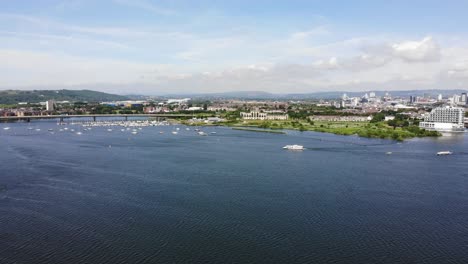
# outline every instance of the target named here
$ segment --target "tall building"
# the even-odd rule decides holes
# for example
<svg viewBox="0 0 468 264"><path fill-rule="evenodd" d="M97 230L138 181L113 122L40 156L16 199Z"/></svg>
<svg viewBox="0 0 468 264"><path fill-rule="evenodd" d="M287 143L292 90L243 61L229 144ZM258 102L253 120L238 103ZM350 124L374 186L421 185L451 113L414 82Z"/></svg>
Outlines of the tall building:
<svg viewBox="0 0 468 264"><path fill-rule="evenodd" d="M54 111L54 102L53 100L49 100L47 101L46 102L46 110L49 111Z"/></svg>
<svg viewBox="0 0 468 264"><path fill-rule="evenodd" d="M468 101L467 100L467 93L462 93L461 95L460 102L461 104L466 105Z"/></svg>
<svg viewBox="0 0 468 264"><path fill-rule="evenodd" d="M438 101L442 101L443 97L442 98L442 94L439 94L437 98Z"/></svg>
<svg viewBox="0 0 468 264"><path fill-rule="evenodd" d="M446 131L464 131L464 117L465 109L460 107L451 107L448 106L444 107L440 107L434 108L428 116L424 120L424 122L421 122L419 126L422 128L429 130Z"/></svg>

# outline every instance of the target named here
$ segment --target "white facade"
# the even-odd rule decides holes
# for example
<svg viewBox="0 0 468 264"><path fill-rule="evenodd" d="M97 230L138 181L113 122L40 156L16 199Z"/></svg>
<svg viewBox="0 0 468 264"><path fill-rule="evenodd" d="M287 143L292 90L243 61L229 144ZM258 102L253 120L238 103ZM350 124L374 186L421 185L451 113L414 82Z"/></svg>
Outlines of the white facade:
<svg viewBox="0 0 468 264"><path fill-rule="evenodd" d="M447 131L464 131L464 115L465 111L464 108L456 107L438 107L433 109L429 115L425 118L424 122L421 122L419 126L422 128L430 130Z"/></svg>
<svg viewBox="0 0 468 264"><path fill-rule="evenodd" d="M242 119L253 120L286 120L288 119L288 115L287 114L273 113L269 113L254 111L251 112L250 113L242 112L240 114L242 118Z"/></svg>
<svg viewBox="0 0 468 264"><path fill-rule="evenodd" d="M46 102L46 110L49 111L54 111L54 102L53 100L49 100L47 101Z"/></svg>

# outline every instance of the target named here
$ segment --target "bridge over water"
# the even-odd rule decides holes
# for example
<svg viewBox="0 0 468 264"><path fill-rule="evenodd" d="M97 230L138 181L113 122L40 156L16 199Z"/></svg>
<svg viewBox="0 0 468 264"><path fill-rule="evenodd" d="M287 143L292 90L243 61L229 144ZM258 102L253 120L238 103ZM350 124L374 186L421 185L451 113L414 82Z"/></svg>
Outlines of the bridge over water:
<svg viewBox="0 0 468 264"><path fill-rule="evenodd" d="M31 122L32 120L47 119L58 119L62 123L65 119L76 118L92 118L94 122L98 118L119 117L123 117L126 121L130 117L136 117L159 118L175 118L192 117L195 115L187 114L91 114L87 115L51 115L29 116L4 116L0 117L0 122L13 121L22 121Z"/></svg>

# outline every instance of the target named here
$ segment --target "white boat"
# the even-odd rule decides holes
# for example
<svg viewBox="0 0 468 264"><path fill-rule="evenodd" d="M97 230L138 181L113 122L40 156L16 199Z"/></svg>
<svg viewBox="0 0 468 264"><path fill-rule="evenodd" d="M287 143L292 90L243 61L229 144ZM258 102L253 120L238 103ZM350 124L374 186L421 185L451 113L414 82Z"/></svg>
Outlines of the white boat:
<svg viewBox="0 0 468 264"><path fill-rule="evenodd" d="M393 153L391 152L386 152L387 155L391 155Z"/></svg>
<svg viewBox="0 0 468 264"><path fill-rule="evenodd" d="M41 129L35 129L35 131L41 131Z"/></svg>
<svg viewBox="0 0 468 264"><path fill-rule="evenodd" d="M438 156L447 155L451 155L454 153L450 151L440 151L438 152L437 153Z"/></svg>
<svg viewBox="0 0 468 264"><path fill-rule="evenodd" d="M210 132L210 134L216 134L216 132Z"/></svg>
<svg viewBox="0 0 468 264"><path fill-rule="evenodd" d="M161 131L160 130L159 134L163 134L165 132Z"/></svg>
<svg viewBox="0 0 468 264"><path fill-rule="evenodd" d="M301 145L287 145L283 147L283 149L292 150L304 150L304 147Z"/></svg>
<svg viewBox="0 0 468 264"><path fill-rule="evenodd" d="M187 131L191 130L189 129L191 128L186 128Z"/></svg>
<svg viewBox="0 0 468 264"><path fill-rule="evenodd" d="M82 135L82 132L76 132L77 135Z"/></svg>
<svg viewBox="0 0 468 264"><path fill-rule="evenodd" d="M177 131L181 130L179 129L181 128L176 128Z"/></svg>
<svg viewBox="0 0 468 264"><path fill-rule="evenodd" d="M135 135L138 134L138 133L139 132L135 131L130 132Z"/></svg>
<svg viewBox="0 0 468 264"><path fill-rule="evenodd" d="M7 130L11 129L9 128L11 127L5 127L2 129Z"/></svg>
<svg viewBox="0 0 468 264"><path fill-rule="evenodd" d="M108 132L112 132L114 130L110 129L107 129Z"/></svg>
<svg viewBox="0 0 468 264"><path fill-rule="evenodd" d="M207 136L207 134L205 132L201 131L197 133L202 136Z"/></svg>
<svg viewBox="0 0 468 264"><path fill-rule="evenodd" d="M179 133L176 131L172 131L172 135L173 134L175 135Z"/></svg>

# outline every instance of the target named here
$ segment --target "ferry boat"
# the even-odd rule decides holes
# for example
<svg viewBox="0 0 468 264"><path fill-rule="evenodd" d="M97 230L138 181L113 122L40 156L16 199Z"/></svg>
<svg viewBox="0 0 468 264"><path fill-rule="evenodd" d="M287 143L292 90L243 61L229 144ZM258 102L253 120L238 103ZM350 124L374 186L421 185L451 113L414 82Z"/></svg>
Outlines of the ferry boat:
<svg viewBox="0 0 468 264"><path fill-rule="evenodd" d="M437 156L450 155L451 155L454 153L450 151L439 151L441 152L437 152Z"/></svg>
<svg viewBox="0 0 468 264"><path fill-rule="evenodd" d="M301 145L287 145L283 147L283 149L292 150L304 150L304 147Z"/></svg>

